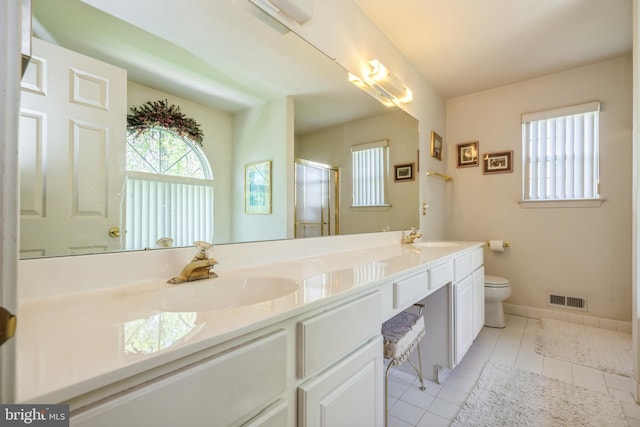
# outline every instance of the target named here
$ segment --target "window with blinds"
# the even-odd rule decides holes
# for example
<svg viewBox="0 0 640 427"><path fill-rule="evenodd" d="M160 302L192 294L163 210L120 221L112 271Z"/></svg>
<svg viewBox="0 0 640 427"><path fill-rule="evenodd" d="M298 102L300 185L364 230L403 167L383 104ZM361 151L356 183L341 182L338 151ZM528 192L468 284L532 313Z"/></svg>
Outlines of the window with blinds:
<svg viewBox="0 0 640 427"><path fill-rule="evenodd" d="M190 246L196 241L213 241L214 231L214 180L200 180L155 174L139 173L129 173L126 180L126 250L133 250L158 247L160 238L172 238L172 245L177 247Z"/></svg>
<svg viewBox="0 0 640 427"><path fill-rule="evenodd" d="M523 197L524 201L549 200L582 200L599 198L599 140L599 102L590 103L522 115L523 153Z"/></svg>
<svg viewBox="0 0 640 427"><path fill-rule="evenodd" d="M388 206L387 201L388 150L388 140L384 140L375 142L353 146L351 147L352 161L352 179L353 207Z"/></svg>
<svg viewBox="0 0 640 427"><path fill-rule="evenodd" d="M125 218L127 250L161 247L169 243L174 246L191 246L195 240L213 241L214 227L214 184L211 167L204 153L196 143L168 129L156 127L137 133L128 134L126 155L127 167Z"/></svg>

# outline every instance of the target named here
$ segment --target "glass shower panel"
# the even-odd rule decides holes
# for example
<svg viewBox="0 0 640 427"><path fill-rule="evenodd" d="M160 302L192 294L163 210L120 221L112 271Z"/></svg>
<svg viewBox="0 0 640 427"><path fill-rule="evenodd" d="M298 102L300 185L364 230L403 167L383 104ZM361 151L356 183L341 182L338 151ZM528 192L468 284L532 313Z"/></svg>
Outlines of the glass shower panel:
<svg viewBox="0 0 640 427"><path fill-rule="evenodd" d="M296 238L311 237L316 237L336 234L335 216L336 196L336 183L337 171L323 167L302 162L296 162L296 211L295 234Z"/></svg>

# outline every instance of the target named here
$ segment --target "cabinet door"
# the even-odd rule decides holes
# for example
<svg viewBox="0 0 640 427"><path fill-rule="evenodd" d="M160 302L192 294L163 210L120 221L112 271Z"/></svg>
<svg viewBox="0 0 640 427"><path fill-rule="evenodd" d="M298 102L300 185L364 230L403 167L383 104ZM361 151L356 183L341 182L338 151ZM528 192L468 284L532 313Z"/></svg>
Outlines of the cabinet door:
<svg viewBox="0 0 640 427"><path fill-rule="evenodd" d="M484 325L485 315L484 311L485 307L484 288L484 267L481 267L473 273L473 309L474 331L473 335L474 339L479 333Z"/></svg>
<svg viewBox="0 0 640 427"><path fill-rule="evenodd" d="M173 426L207 427L212 426L237 426L245 419L255 415L287 390L287 333L281 330L179 370L139 386L86 410L72 415L70 424L75 427L97 427L130 426L142 427ZM267 417L264 425L274 425L267 423Z"/></svg>
<svg viewBox="0 0 640 427"><path fill-rule="evenodd" d="M456 357L455 364L459 364L462 359L471 345L474 337L473 332L473 283L472 276L469 276L454 285L455 289L454 293L455 297L454 305L455 313L455 353Z"/></svg>
<svg viewBox="0 0 640 427"><path fill-rule="evenodd" d="M382 337L378 336L327 371L299 387L298 392L298 426L303 427L320 427L383 426L383 386Z"/></svg>

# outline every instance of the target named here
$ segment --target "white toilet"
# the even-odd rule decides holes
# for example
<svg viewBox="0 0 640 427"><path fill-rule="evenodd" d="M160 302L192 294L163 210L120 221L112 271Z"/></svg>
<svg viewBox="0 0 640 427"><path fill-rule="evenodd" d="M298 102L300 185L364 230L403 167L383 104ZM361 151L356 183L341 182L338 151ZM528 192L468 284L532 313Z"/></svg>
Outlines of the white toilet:
<svg viewBox="0 0 640 427"><path fill-rule="evenodd" d="M485 326L500 328L504 328L506 324L504 314L503 305L502 301L506 300L511 295L512 291L511 285L507 279L499 276L485 275L485 283L484 287L485 293Z"/></svg>

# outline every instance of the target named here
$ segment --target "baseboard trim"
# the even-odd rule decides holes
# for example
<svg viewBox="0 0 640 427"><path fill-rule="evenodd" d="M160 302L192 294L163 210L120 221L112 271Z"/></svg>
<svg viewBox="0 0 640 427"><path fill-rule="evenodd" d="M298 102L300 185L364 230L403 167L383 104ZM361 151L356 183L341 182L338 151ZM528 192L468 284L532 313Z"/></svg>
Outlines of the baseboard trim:
<svg viewBox="0 0 640 427"><path fill-rule="evenodd" d="M562 311L548 309L544 309L525 306L506 303L503 303L504 313L509 314L538 319L543 318L548 318L565 321L578 324L583 324L589 326L629 333L632 333L632 326L631 322L596 317L573 313L569 313Z"/></svg>

